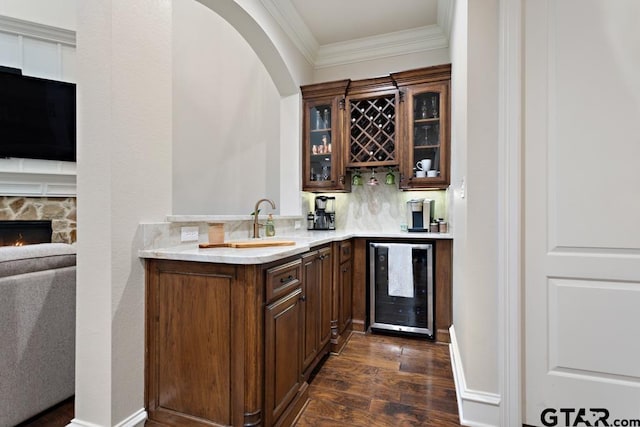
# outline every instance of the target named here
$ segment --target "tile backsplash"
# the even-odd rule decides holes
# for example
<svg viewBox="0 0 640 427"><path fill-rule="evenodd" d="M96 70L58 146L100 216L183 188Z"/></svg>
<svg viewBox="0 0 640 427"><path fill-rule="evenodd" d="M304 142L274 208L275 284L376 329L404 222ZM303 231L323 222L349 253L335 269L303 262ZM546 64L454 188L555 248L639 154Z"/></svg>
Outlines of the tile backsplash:
<svg viewBox="0 0 640 427"><path fill-rule="evenodd" d="M336 197L336 226L337 230L375 232L400 232L402 224L406 224L406 202L411 199L426 198L435 200L435 218L443 218L451 223L448 213L449 195L448 190L416 191L399 191L396 186L381 184L377 186L366 185L353 187L351 193L337 193L325 194ZM194 216L184 215L169 217L169 222L141 224L143 239L143 249L159 248L193 244L193 242L180 243L180 231L183 226L198 226L199 242L208 242L208 223L224 222L225 240L239 240L251 238L252 230L252 217L247 215L232 216L211 214L211 216ZM304 192L301 195L301 208L302 216L274 217L276 236L290 236L306 231L306 214L310 211L314 211L314 199L317 194ZM264 223L267 215L260 215L260 222ZM301 228L295 229L297 222ZM260 232L264 237L264 228Z"/></svg>
<svg viewBox="0 0 640 427"><path fill-rule="evenodd" d="M420 191L399 191L396 187L383 184L376 186L371 186L365 185L352 187L351 193L339 193L325 194L336 197L336 228L341 230L395 232L400 231L401 225L406 223L406 202L411 199L422 198L435 200L434 214L436 218L442 218L448 221L448 191L444 190ZM314 199L317 194L311 193L303 193L303 212L314 211Z"/></svg>

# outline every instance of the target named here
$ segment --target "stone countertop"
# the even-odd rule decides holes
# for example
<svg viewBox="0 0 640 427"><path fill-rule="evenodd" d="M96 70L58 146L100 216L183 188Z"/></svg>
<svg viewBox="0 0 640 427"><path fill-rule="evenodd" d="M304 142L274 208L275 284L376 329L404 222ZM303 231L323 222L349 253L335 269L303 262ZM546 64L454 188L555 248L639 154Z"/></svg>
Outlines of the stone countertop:
<svg viewBox="0 0 640 427"><path fill-rule="evenodd" d="M199 248L198 243L186 244L174 247L155 249L141 250L138 255L142 258L188 261L247 265L254 264L262 264L272 262L309 251L311 248L336 241L346 240L352 238L360 238L383 239L392 238L433 240L454 238L450 233L420 233L398 232L366 232L358 231L354 232L336 231L312 231L310 232L302 232L290 235L277 236L269 239L276 240L291 240L297 243L292 246L284 246L253 248Z"/></svg>

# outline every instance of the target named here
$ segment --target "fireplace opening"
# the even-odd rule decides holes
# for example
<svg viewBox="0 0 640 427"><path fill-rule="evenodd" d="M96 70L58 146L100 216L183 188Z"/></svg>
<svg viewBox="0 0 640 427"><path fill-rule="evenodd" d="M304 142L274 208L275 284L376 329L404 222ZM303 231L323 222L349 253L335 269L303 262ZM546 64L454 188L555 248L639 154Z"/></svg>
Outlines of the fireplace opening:
<svg viewBox="0 0 640 427"><path fill-rule="evenodd" d="M52 224L50 220L10 220L8 221L0 221L0 246L19 246L42 243L51 243L52 237Z"/></svg>

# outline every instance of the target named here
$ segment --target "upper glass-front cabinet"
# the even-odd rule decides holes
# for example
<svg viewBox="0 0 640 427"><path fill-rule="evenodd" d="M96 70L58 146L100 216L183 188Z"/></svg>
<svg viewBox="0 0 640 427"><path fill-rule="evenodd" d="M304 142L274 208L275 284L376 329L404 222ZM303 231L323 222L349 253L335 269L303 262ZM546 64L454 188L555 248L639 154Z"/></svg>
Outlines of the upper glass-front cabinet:
<svg viewBox="0 0 640 427"><path fill-rule="evenodd" d="M443 83L412 86L407 89L407 123L406 148L402 165L403 178L401 184L402 188L446 188L449 183L449 163L448 110L448 84Z"/></svg>
<svg viewBox="0 0 640 427"><path fill-rule="evenodd" d="M344 105L344 94L348 81L314 85L302 87L304 102L303 135L303 190L315 192L326 191L348 191L350 182L347 178L342 159L341 129ZM327 96L327 93L337 93L333 96Z"/></svg>
<svg viewBox="0 0 640 427"><path fill-rule="evenodd" d="M309 107L310 123L309 136L309 153L310 159L309 182L317 182L320 186L324 185L323 181L331 182L334 174L333 159L332 129L334 128L331 121L332 115L332 106L329 104L322 104Z"/></svg>

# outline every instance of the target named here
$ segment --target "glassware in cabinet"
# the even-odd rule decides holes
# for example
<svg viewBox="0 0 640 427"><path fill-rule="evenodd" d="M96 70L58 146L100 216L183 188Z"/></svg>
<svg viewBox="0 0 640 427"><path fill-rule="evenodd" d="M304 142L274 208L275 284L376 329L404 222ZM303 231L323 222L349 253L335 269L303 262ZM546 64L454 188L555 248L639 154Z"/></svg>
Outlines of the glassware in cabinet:
<svg viewBox="0 0 640 427"><path fill-rule="evenodd" d="M329 104L318 104L309 107L310 127L308 135L309 165L308 178L309 182L313 182L318 186L323 186L330 185L334 179L333 174L334 170L333 165L332 123L331 119L332 113L332 106Z"/></svg>
<svg viewBox="0 0 640 427"><path fill-rule="evenodd" d="M411 86L407 88L407 108L406 113L408 126L407 133L405 137L406 145L404 152L403 163L401 167L404 177L401 183L401 187L406 189L419 188L446 188L449 183L449 152L448 127L448 83L435 83L431 84Z"/></svg>

